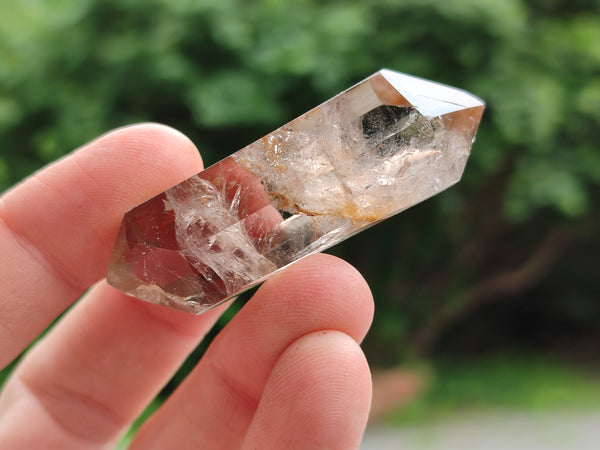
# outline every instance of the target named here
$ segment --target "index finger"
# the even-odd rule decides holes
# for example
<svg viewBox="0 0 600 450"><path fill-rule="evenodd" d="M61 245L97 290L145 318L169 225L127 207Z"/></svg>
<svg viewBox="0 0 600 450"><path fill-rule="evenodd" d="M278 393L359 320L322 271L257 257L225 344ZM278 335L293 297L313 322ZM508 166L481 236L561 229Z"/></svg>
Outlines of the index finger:
<svg viewBox="0 0 600 450"><path fill-rule="evenodd" d="M78 298L91 284L104 277L112 246L123 214L131 208L202 169L202 161L194 145L182 134L168 127L155 124L144 124L119 129L101 137L68 156L37 173L0 198L0 351L0 368L5 366L59 314Z"/></svg>

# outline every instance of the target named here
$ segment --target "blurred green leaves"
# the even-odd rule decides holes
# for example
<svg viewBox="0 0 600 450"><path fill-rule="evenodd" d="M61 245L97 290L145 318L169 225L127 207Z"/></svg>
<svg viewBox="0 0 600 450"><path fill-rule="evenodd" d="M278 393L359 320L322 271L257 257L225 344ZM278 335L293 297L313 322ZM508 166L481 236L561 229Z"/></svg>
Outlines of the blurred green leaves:
<svg viewBox="0 0 600 450"><path fill-rule="evenodd" d="M226 72L214 77L205 79L196 86L191 89L189 100L194 118L198 123L208 127L230 127L232 123L241 124L272 123L282 116L281 107L269 94L272 89L259 79L253 79L236 72ZM258 109L256 105L262 105Z"/></svg>
<svg viewBox="0 0 600 450"><path fill-rule="evenodd" d="M600 161L598 146L600 113L600 5L597 1L535 0L408 0L404 1L230 0L26 0L0 3L0 189L5 189L31 172L112 128L140 121L160 121L183 130L201 148L205 161L215 162L384 66L464 88L485 99L488 107L463 183L418 209L339 250L361 268L373 284L382 316L388 314L380 335L399 338L410 334L436 310L457 297L456 286L469 286L527 256L536 245L536 238L552 227L581 221L596 224ZM501 243L522 235L532 236L511 255ZM375 274L384 254L391 267ZM402 322L395 333L389 324Z"/></svg>

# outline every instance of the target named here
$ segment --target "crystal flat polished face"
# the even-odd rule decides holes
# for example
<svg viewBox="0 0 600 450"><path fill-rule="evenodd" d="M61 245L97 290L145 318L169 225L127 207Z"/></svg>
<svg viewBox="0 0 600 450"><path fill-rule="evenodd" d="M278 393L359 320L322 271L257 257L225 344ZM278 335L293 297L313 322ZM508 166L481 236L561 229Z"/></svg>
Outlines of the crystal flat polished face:
<svg viewBox="0 0 600 450"><path fill-rule="evenodd" d="M124 217L111 258L108 274L109 283L129 295L196 314L206 310L265 280L271 273L309 254L321 251L368 227L440 192L460 180L484 107L481 100L463 91L389 70L382 70L241 150L131 210Z"/></svg>

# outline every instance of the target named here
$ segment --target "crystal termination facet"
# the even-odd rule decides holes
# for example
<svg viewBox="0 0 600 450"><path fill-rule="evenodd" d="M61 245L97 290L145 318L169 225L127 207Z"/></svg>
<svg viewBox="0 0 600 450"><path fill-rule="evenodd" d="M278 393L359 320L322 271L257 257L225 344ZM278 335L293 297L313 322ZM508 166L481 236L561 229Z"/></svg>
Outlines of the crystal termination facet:
<svg viewBox="0 0 600 450"><path fill-rule="evenodd" d="M107 277L110 284L128 294L155 303L198 314L263 281L269 274L309 254L321 251L374 224L434 195L457 182L462 174L485 106L481 100L463 91L389 70L382 70L241 150L131 210L124 217L111 258Z"/></svg>

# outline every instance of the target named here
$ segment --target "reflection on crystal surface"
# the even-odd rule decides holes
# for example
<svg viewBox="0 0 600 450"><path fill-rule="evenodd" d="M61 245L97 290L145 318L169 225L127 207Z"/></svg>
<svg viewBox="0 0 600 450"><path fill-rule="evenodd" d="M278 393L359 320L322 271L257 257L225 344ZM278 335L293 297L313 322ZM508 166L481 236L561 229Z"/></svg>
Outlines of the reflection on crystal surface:
<svg viewBox="0 0 600 450"><path fill-rule="evenodd" d="M107 281L132 296L194 313L199 313L262 281L268 274L306 255L323 250L348 237L445 189L460 179L483 111L483 102L466 92L388 70L383 70L225 159L128 212L123 221L111 259Z"/></svg>

